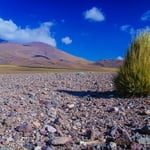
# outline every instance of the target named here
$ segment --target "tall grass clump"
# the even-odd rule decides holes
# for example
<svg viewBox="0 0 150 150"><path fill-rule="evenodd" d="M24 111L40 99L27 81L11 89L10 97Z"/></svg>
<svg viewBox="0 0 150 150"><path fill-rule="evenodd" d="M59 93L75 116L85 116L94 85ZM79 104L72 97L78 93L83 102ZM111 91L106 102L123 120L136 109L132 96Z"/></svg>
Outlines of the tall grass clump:
<svg viewBox="0 0 150 150"><path fill-rule="evenodd" d="M119 70L117 75L114 79L114 86L117 94L121 96L127 97L136 96L146 96L150 95L150 30L148 29L138 32L136 35L128 49L126 56L122 65Z"/></svg>

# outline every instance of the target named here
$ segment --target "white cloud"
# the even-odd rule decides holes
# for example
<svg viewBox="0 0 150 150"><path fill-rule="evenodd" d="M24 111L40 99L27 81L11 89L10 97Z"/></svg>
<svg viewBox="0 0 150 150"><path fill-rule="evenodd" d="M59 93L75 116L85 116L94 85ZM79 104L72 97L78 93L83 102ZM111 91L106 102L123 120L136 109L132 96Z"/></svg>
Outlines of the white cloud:
<svg viewBox="0 0 150 150"><path fill-rule="evenodd" d="M71 41L70 37L67 36L67 37L62 38L61 41L65 44L67 45L72 43L72 39Z"/></svg>
<svg viewBox="0 0 150 150"><path fill-rule="evenodd" d="M6 40L12 42L22 43L35 42L43 42L53 46L56 46L56 42L54 38L51 36L50 27L54 24L51 22L45 22L41 24L38 28L31 29L27 27L26 28L22 28L18 26L11 20L5 20L1 18L0 19L0 37L1 39Z"/></svg>
<svg viewBox="0 0 150 150"><path fill-rule="evenodd" d="M126 31L132 26L128 25L124 25L119 28L123 31Z"/></svg>
<svg viewBox="0 0 150 150"><path fill-rule="evenodd" d="M105 16L104 15L102 11L101 13L101 10L95 7L91 8L91 9L86 11L85 13L84 11L84 15L85 19L96 21L100 22L105 20Z"/></svg>
<svg viewBox="0 0 150 150"><path fill-rule="evenodd" d="M134 35L136 31L135 30L131 25L125 24L127 25L124 25L120 26L120 30L126 32L127 32L132 35Z"/></svg>
<svg viewBox="0 0 150 150"><path fill-rule="evenodd" d="M120 60L124 60L124 58L120 56L119 56L115 59Z"/></svg>
<svg viewBox="0 0 150 150"><path fill-rule="evenodd" d="M146 11L141 17L141 20L144 21L150 21L150 10Z"/></svg>

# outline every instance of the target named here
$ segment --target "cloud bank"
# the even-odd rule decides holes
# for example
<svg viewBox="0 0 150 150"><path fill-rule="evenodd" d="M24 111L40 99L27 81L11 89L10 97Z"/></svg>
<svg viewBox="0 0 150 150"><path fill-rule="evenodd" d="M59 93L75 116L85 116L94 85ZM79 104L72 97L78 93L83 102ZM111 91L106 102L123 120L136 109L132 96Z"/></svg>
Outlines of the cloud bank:
<svg viewBox="0 0 150 150"><path fill-rule="evenodd" d="M62 43L66 44L67 45L72 43L72 39L71 41L70 37L66 36L68 37L65 37L61 39Z"/></svg>
<svg viewBox="0 0 150 150"><path fill-rule="evenodd" d="M37 42L41 42L46 43L55 47L56 47L56 41L51 35L50 29L53 24L52 22L45 22L41 24L38 28L35 28L31 29L27 27L25 28L24 29L18 26L11 20L5 20L1 18L0 19L0 37L1 39L6 40L12 42L20 43Z"/></svg>
<svg viewBox="0 0 150 150"><path fill-rule="evenodd" d="M141 17L141 20L144 21L150 21L150 10L146 11Z"/></svg>
<svg viewBox="0 0 150 150"><path fill-rule="evenodd" d="M91 9L86 11L85 13L84 11L84 15L85 19L95 21L100 22L105 20L105 17L101 11L101 10L95 7L91 8Z"/></svg>

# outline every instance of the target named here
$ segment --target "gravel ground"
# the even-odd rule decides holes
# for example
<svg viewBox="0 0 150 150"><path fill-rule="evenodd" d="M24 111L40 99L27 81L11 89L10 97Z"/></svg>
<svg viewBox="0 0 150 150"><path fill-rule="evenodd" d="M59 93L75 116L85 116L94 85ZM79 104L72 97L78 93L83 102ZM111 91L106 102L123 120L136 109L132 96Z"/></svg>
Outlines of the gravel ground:
<svg viewBox="0 0 150 150"><path fill-rule="evenodd" d="M121 150L125 149L138 150L150 150L150 98L119 98L114 95L113 88L112 79L115 73L85 73L79 72L79 73L41 74L19 75L0 75L0 150L106 150Z"/></svg>

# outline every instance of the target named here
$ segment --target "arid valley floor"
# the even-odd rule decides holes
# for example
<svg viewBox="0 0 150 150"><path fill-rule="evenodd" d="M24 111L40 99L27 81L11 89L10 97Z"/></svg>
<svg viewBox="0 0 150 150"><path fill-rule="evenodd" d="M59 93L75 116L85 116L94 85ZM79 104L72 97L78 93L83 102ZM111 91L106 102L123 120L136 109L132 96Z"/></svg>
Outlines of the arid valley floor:
<svg viewBox="0 0 150 150"><path fill-rule="evenodd" d="M0 111L1 115L0 120L0 150L100 150L104 149L121 150L125 149L138 150L148 150L150 146L150 98L120 98L114 95L112 79L117 73L91 72L73 72L71 73L56 73L32 74L0 75Z"/></svg>

